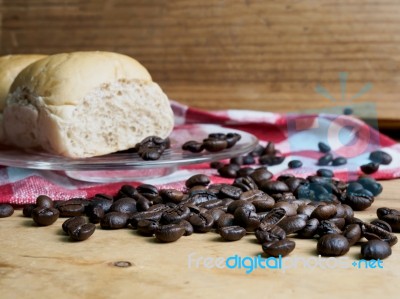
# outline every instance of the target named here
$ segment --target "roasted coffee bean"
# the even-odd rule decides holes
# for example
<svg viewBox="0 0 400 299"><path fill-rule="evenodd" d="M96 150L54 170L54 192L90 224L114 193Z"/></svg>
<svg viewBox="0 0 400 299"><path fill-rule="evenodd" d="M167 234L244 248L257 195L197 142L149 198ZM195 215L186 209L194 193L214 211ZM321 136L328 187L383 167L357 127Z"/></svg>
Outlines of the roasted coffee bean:
<svg viewBox="0 0 400 299"><path fill-rule="evenodd" d="M87 239L94 233L95 229L95 225L91 223L87 223L85 218L81 216L75 216L77 217L70 218L67 220L62 224L62 228L70 237L72 239L76 241L83 241Z"/></svg>
<svg viewBox="0 0 400 299"><path fill-rule="evenodd" d="M237 172L240 168L241 167L235 164L226 164L218 169L218 173L223 177L228 178L236 178L237 174Z"/></svg>
<svg viewBox="0 0 400 299"><path fill-rule="evenodd" d="M253 179L249 176L245 176L247 177L239 177L235 179L232 185L232 186L240 188L243 192L253 190L259 189Z"/></svg>
<svg viewBox="0 0 400 299"><path fill-rule="evenodd" d="M160 226L156 229L155 234L156 239L162 242L167 243L176 241L180 238L185 234L185 228L182 226L178 224L167 224L169 225L164 225Z"/></svg>
<svg viewBox="0 0 400 299"><path fill-rule="evenodd" d="M361 171L366 174L371 174L377 172L379 168L379 164L374 162L370 162L370 163L365 164L361 166L360 167Z"/></svg>
<svg viewBox="0 0 400 299"><path fill-rule="evenodd" d="M255 206L252 203L245 200L236 200L234 201L228 205L227 210L228 213L234 214L237 208L241 207L247 210L255 212L256 210Z"/></svg>
<svg viewBox="0 0 400 299"><path fill-rule="evenodd" d="M227 197L234 199L239 199L241 194L243 193L242 189L239 188L234 186L228 185L226 185L221 188L220 193L222 196Z"/></svg>
<svg viewBox="0 0 400 299"><path fill-rule="evenodd" d="M346 221L347 222L354 217L354 212L352 208L350 206L346 204L342 204L341 206L343 207L345 211L345 215L344 217Z"/></svg>
<svg viewBox="0 0 400 299"><path fill-rule="evenodd" d="M271 195L271 196L276 202L276 203L280 202L284 202L291 203L297 200L295 196L290 192L286 192L282 193L276 193ZM297 210L297 205L296 208Z"/></svg>
<svg viewBox="0 0 400 299"><path fill-rule="evenodd" d="M338 234L329 234L322 236L318 241L317 245L317 249L318 253L324 256L341 256L345 254L349 251L349 243L346 237L343 236Z"/></svg>
<svg viewBox="0 0 400 299"><path fill-rule="evenodd" d="M216 162L211 162L210 164L210 168L217 169L218 169L224 166L224 163L223 163L219 161L214 161Z"/></svg>
<svg viewBox="0 0 400 299"><path fill-rule="evenodd" d="M142 220L148 220L159 221L161 218L163 210L158 211L152 210L153 211L147 210L149 211L141 212L137 212L131 215L129 219L129 222L133 228L136 228L139 221ZM123 214L125 215L129 218L128 214Z"/></svg>
<svg viewBox="0 0 400 299"><path fill-rule="evenodd" d="M262 155L265 149L262 145L258 144L257 144L255 148L254 147L253 151L248 154L254 157L258 157Z"/></svg>
<svg viewBox="0 0 400 299"><path fill-rule="evenodd" d="M195 232L200 233L204 233L208 232L212 229L214 222L214 218L208 213L202 213L198 214L192 214L188 219L188 220L191 224L192 225Z"/></svg>
<svg viewBox="0 0 400 299"><path fill-rule="evenodd" d="M45 195L39 195L36 199L36 206L39 207L43 207L50 208L54 206L53 202L51 198Z"/></svg>
<svg viewBox="0 0 400 299"><path fill-rule="evenodd" d="M224 140L226 139L226 135L223 133L211 133L207 136L209 137L207 138L220 140Z"/></svg>
<svg viewBox="0 0 400 299"><path fill-rule="evenodd" d="M231 148L232 147L241 139L241 135L237 133L227 133L226 136L225 140L227 141L227 148Z"/></svg>
<svg viewBox="0 0 400 299"><path fill-rule="evenodd" d="M387 152L379 151L380 150L372 152L371 153L369 157L370 160L376 163L386 165L390 164L392 162L392 158L389 154L385 153Z"/></svg>
<svg viewBox="0 0 400 299"><path fill-rule="evenodd" d="M392 228L391 228L390 224L385 221L377 219L378 220L374 220L370 223L377 226L384 230L385 230L391 233L392 232Z"/></svg>
<svg viewBox="0 0 400 299"><path fill-rule="evenodd" d="M183 220L187 219L190 215L190 210L188 207L184 206L178 206L169 209L163 212L161 218L161 223L166 224L170 224L179 223Z"/></svg>
<svg viewBox="0 0 400 299"><path fill-rule="evenodd" d="M388 243L380 240L369 240L369 241L361 245L361 254L362 258L368 260L372 259L375 260L380 259L384 259L391 255L392 251L391 248Z"/></svg>
<svg viewBox="0 0 400 299"><path fill-rule="evenodd" d="M52 224L58 219L60 214L59 210L52 208L36 207L32 212L32 218L37 225L42 226L48 226Z"/></svg>
<svg viewBox="0 0 400 299"><path fill-rule="evenodd" d="M189 151L193 153L199 153L204 150L204 144L200 142L192 140L185 142L182 146L182 150Z"/></svg>
<svg viewBox="0 0 400 299"><path fill-rule="evenodd" d="M268 142L265 147L264 151L263 151L262 155L275 155L277 152L275 148L275 144L272 142Z"/></svg>
<svg viewBox="0 0 400 299"><path fill-rule="evenodd" d="M14 210L12 206L8 204L0 204L0 218L5 218L11 216L14 212Z"/></svg>
<svg viewBox="0 0 400 299"><path fill-rule="evenodd" d="M305 205L303 206L299 206L297 210L297 213L300 214L304 214L310 217L312 213L316 208L315 206L309 205Z"/></svg>
<svg viewBox="0 0 400 299"><path fill-rule="evenodd" d="M259 158L259 163L265 165L272 166L281 164L285 159L285 157L281 156L264 155Z"/></svg>
<svg viewBox="0 0 400 299"><path fill-rule="evenodd" d="M277 202L274 206L274 208L281 208L285 210L286 211L286 215L287 217L296 215L297 213L297 206L293 204L283 201L279 202Z"/></svg>
<svg viewBox="0 0 400 299"><path fill-rule="evenodd" d="M124 228L128 225L129 215L125 213L119 212L113 211L115 212L110 212L105 215L100 221L100 225L102 229L119 229Z"/></svg>
<svg viewBox="0 0 400 299"><path fill-rule="evenodd" d="M351 193L345 195L343 203L349 205L353 210L357 211L361 211L366 209L371 206L374 201L374 197L365 195L363 194L355 193Z"/></svg>
<svg viewBox="0 0 400 299"><path fill-rule="evenodd" d="M110 211L113 212L117 212L124 213L130 215L136 212L137 212L136 204L137 204L135 199L127 197L125 198L121 198L114 202L110 208Z"/></svg>
<svg viewBox="0 0 400 299"><path fill-rule="evenodd" d="M241 193L241 194L239 199L248 201L250 202L260 200L264 200L268 201L273 200L272 197L271 197L260 190L251 190Z"/></svg>
<svg viewBox="0 0 400 299"><path fill-rule="evenodd" d="M281 256L282 257L286 256L292 252L294 250L295 246L295 242L291 240L285 239L281 240L278 240L269 242L262 244L262 248L265 253L269 256L277 257Z"/></svg>
<svg viewBox="0 0 400 299"><path fill-rule="evenodd" d="M231 214L222 214L217 221L217 225L216 223L217 229L219 229L223 227L234 226L235 224L234 216Z"/></svg>
<svg viewBox="0 0 400 299"><path fill-rule="evenodd" d="M197 185L207 186L210 182L210 181L209 177L203 174L198 174L190 177L185 183L186 187L191 188Z"/></svg>
<svg viewBox="0 0 400 299"><path fill-rule="evenodd" d="M153 185L149 184L142 184L138 186L137 186L136 190L141 194L147 198L151 200L159 195L157 187Z"/></svg>
<svg viewBox="0 0 400 299"><path fill-rule="evenodd" d="M142 212L140 211L147 211L150 207L152 205L152 201L151 201L144 196L140 194L138 194L134 197L136 201L135 206L136 211ZM115 202L116 205L119 201L119 200ZM132 212L128 214L135 213L133 212ZM121 200L123 200L122 198Z"/></svg>
<svg viewBox="0 0 400 299"><path fill-rule="evenodd" d="M377 211L378 218L388 223L391 227L393 232L400 232L400 211L394 209L386 208L379 208Z"/></svg>
<svg viewBox="0 0 400 299"><path fill-rule="evenodd" d="M275 207L277 208L274 208L269 212L267 214L262 220L260 224L259 229L265 231L269 231L274 227L281 221L286 217L286 213L287 213L285 209L280 207Z"/></svg>
<svg viewBox="0 0 400 299"><path fill-rule="evenodd" d="M214 221L214 226L216 226L217 222L221 216L226 214L226 212L222 209L220 207L216 207L218 208L215 208L208 210L208 213L213 217Z"/></svg>
<svg viewBox="0 0 400 299"><path fill-rule="evenodd" d="M374 180L374 179L366 177L365 177L358 179L358 181L357 182L361 184L365 189L369 191L375 196L379 195L382 191L383 190L382 185Z"/></svg>
<svg viewBox="0 0 400 299"><path fill-rule="evenodd" d="M129 197L134 198L134 197L138 192L134 186L130 185L123 185L118 192L117 197L118 198Z"/></svg>
<svg viewBox="0 0 400 299"><path fill-rule="evenodd" d="M252 168L248 167L244 167L244 168L239 169L236 174L238 178L239 177L244 177L249 176L253 173L254 173L255 170Z"/></svg>
<svg viewBox="0 0 400 299"><path fill-rule="evenodd" d="M137 226L137 231L140 235L145 236L153 236L156 230L159 226L159 225L158 221L143 219L145 220L142 220L138 221Z"/></svg>
<svg viewBox="0 0 400 299"><path fill-rule="evenodd" d="M363 232L363 235L366 239L371 240L378 239L389 243L390 247L391 246L395 245L398 241L397 236L375 225L367 223L363 223L361 227Z"/></svg>
<svg viewBox="0 0 400 299"><path fill-rule="evenodd" d="M289 168L294 169L299 168L303 166L303 163L299 160L293 160L289 162L288 165Z"/></svg>
<svg viewBox="0 0 400 299"><path fill-rule="evenodd" d="M328 204L328 205L319 206L313 210L314 211L310 214L310 218L316 218L319 220L326 220L331 218L335 215L337 210L336 206L332 204Z"/></svg>
<svg viewBox="0 0 400 299"><path fill-rule="evenodd" d="M319 151L323 153L327 153L331 151L331 150L330 146L325 143L321 142L319 142L318 145Z"/></svg>
<svg viewBox="0 0 400 299"><path fill-rule="evenodd" d="M241 166L243 165L243 157L241 156L236 156L238 157L234 157L229 160L229 163L234 164Z"/></svg>
<svg viewBox="0 0 400 299"><path fill-rule="evenodd" d="M80 201L72 200L68 200L68 201L61 203L59 203L57 208L60 212L59 216L62 217L66 217L83 216L85 213L85 207Z"/></svg>
<svg viewBox="0 0 400 299"><path fill-rule="evenodd" d="M228 147L228 143L226 140L218 139L213 139L207 138L209 139L205 139L203 142L204 149L210 152L218 152L223 150L227 148Z"/></svg>
<svg viewBox="0 0 400 299"><path fill-rule="evenodd" d="M260 186L259 186L261 190L271 195L272 194L287 192L289 192L289 188L288 187L284 182L278 181L265 181L263 182L262 182Z"/></svg>
<svg viewBox="0 0 400 299"><path fill-rule="evenodd" d="M346 222L344 218L330 218L329 221L334 224L341 230L345 228Z"/></svg>
<svg viewBox="0 0 400 299"><path fill-rule="evenodd" d="M68 227L76 226L80 226L87 223L85 217L81 216L77 216L75 217L69 218L63 222L62 227L63 231L67 234L68 234Z"/></svg>
<svg viewBox="0 0 400 299"><path fill-rule="evenodd" d="M329 234L341 234L342 232L334 223L329 221L330 220L322 220L319 224L319 225L317 229L317 233L320 237Z"/></svg>
<svg viewBox="0 0 400 299"><path fill-rule="evenodd" d="M155 160L159 159L166 148L169 147L169 140L160 138L161 137L154 136L151 136L147 137L139 143L135 147L139 156L144 160Z"/></svg>
<svg viewBox="0 0 400 299"><path fill-rule="evenodd" d="M338 157L332 160L332 166L341 166L347 164L347 159L343 157Z"/></svg>
<svg viewBox="0 0 400 299"><path fill-rule="evenodd" d="M277 240L282 240L286 238L286 234L284 230L278 226L273 226L270 230L266 231L259 228L255 230L255 235L257 239L258 243L262 244L266 242L269 242Z"/></svg>
<svg viewBox="0 0 400 299"><path fill-rule="evenodd" d="M261 182L270 180L272 178L273 174L265 168L264 167L260 167L260 168L255 169L253 173L250 176L257 185L259 185Z"/></svg>
<svg viewBox="0 0 400 299"><path fill-rule="evenodd" d="M349 244L349 246L353 246L355 244L360 240L362 236L362 232L361 228L359 224L351 224L347 226L346 227L343 232L343 236L348 240Z"/></svg>
<svg viewBox="0 0 400 299"><path fill-rule="evenodd" d="M228 226L224 227L221 227L218 231L220 235L224 240L229 241L237 241L241 239L246 235L246 231L243 227L239 226Z"/></svg>
<svg viewBox="0 0 400 299"><path fill-rule="evenodd" d="M334 175L333 171L329 169L328 169L320 168L322 169L318 169L316 173L319 176L323 177L332 178Z"/></svg>
<svg viewBox="0 0 400 299"><path fill-rule="evenodd" d="M193 234L194 230L192 225L187 220L183 220L178 224L183 227L185 231L184 234L184 236L189 236Z"/></svg>
<svg viewBox="0 0 400 299"><path fill-rule="evenodd" d="M255 159L254 158L251 154L249 154L244 156L243 157L243 164L246 165L251 165L256 163Z"/></svg>
<svg viewBox="0 0 400 299"><path fill-rule="evenodd" d="M275 205L275 201L271 198L270 199L262 200L257 200L251 201L255 208L257 213L270 211L273 207Z"/></svg>
<svg viewBox="0 0 400 299"><path fill-rule="evenodd" d="M23 215L24 217L28 217L30 218L32 217L32 213L33 209L35 209L37 207L36 204L27 204L29 205L25 205L23 209Z"/></svg>
<svg viewBox="0 0 400 299"><path fill-rule="evenodd" d="M321 166L325 166L328 165L332 162L333 158L332 154L327 154L318 159L317 165Z"/></svg>
<svg viewBox="0 0 400 299"><path fill-rule="evenodd" d="M104 210L101 205L96 205L91 208L90 213L86 213L89 218L89 222L95 224L100 222L100 221L104 216L106 214Z"/></svg>
<svg viewBox="0 0 400 299"><path fill-rule="evenodd" d="M319 227L319 223L318 219L314 218L307 220L306 223L305 227L299 231L298 232L298 236L302 238L313 238L315 234L316 236L318 225Z"/></svg>
<svg viewBox="0 0 400 299"><path fill-rule="evenodd" d="M197 190L195 191L191 191L189 194L189 203L191 203L195 205L199 205L201 204L209 201L218 199L216 195L213 193L207 190Z"/></svg>
<svg viewBox="0 0 400 299"><path fill-rule="evenodd" d="M347 189L347 192L348 194L357 193L364 189L363 185L358 182L349 182Z"/></svg>
<svg viewBox="0 0 400 299"><path fill-rule="evenodd" d="M301 178L297 178L293 177L294 178L289 178L283 182L288 186L290 192L295 192L295 191L299 186L305 182L305 180Z"/></svg>
<svg viewBox="0 0 400 299"><path fill-rule="evenodd" d="M247 209L243 207L238 207L235 211L234 215L235 223L243 227L248 231L253 231L260 226L260 221L258 215L253 211Z"/></svg>
<svg viewBox="0 0 400 299"><path fill-rule="evenodd" d="M219 199L214 199L216 200L211 200L203 203L199 205L199 207L204 208L208 210L219 207L221 207L225 204L224 203L223 201Z"/></svg>
<svg viewBox="0 0 400 299"><path fill-rule="evenodd" d="M297 216L286 217L286 218L281 221L278 225L280 227L285 230L286 235L289 235L301 230L307 225L306 220L302 218L303 217L297 215Z"/></svg>

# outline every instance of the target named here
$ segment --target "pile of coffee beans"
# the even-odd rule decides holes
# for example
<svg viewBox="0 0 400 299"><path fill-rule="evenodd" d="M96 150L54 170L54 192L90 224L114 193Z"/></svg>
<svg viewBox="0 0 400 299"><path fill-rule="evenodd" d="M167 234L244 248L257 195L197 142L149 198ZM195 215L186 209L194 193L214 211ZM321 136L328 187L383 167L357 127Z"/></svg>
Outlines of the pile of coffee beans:
<svg viewBox="0 0 400 299"><path fill-rule="evenodd" d="M209 152L218 152L228 148L232 147L241 139L241 135L236 133L226 133L228 134L220 133L210 133L208 137L201 142L193 140L188 141L183 144L182 147L183 150L192 152L193 153L199 153L205 150Z"/></svg>
<svg viewBox="0 0 400 299"><path fill-rule="evenodd" d="M158 160L166 149L170 148L170 139L168 138L163 139L163 138L156 136L149 136L142 140L141 142L137 143L135 147L121 152L136 153L144 160Z"/></svg>
<svg viewBox="0 0 400 299"><path fill-rule="evenodd" d="M391 255L391 247L397 243L397 238L392 232L400 232L400 211L385 207L377 209L378 218L369 223L355 217L354 212L366 209L373 203L374 197L382 192L382 186L371 177L362 177L355 181L346 183L333 177L332 173L323 169L318 170L317 174L306 178L299 178L289 174L283 175L274 180L266 167L259 167L249 174L237 177L232 184L211 184L209 177L203 174L195 175L187 179L185 190L167 189L159 189L152 185L142 184L136 187L129 185L122 186L116 195L98 194L89 200L74 198L67 201L53 201L48 196L42 195L38 197L35 204L24 206L23 215L31 218L39 226L51 225L60 217L68 218L62 225L63 230L73 241L85 241L95 232L97 223L102 229L111 230L131 228L144 237L153 237L163 243L175 242L181 238L196 233L205 233L213 231L219 234L222 240L232 242L240 240L247 234L253 235L267 256L286 256L296 248L295 238L318 240L316 248L318 254L325 256L340 256L346 254L350 247L361 244L360 255L366 259L382 259ZM9 205L0 205L0 215L11 215Z"/></svg>

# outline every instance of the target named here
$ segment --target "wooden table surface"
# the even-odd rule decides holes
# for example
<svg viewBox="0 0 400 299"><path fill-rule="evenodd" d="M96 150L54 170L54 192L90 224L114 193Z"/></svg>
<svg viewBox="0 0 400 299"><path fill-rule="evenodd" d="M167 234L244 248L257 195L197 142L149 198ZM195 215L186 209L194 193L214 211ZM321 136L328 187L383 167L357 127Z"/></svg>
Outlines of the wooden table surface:
<svg viewBox="0 0 400 299"><path fill-rule="evenodd" d="M300 267L291 269L257 269L250 274L245 274L244 269L229 269L197 267L194 261L189 268L189 256L196 257L225 258L234 255L254 257L261 253L261 245L254 243L254 236L249 235L240 241L230 243L221 241L216 233L198 234L182 238L175 243L163 244L155 242L153 238L146 238L139 236L131 229L108 231L98 229L90 239L82 243L70 242L61 231L62 218L50 227L34 227L32 220L21 217L21 211L16 211L12 217L0 219L0 298L150 298L246 298L250 296L257 298L324 298L380 298L398 298L398 282L400 278L400 244L394 245L392 256L384 260L382 269L359 269L351 266L351 261L359 259L360 246L353 246L343 261L347 268L329 269ZM382 182L385 190L368 210L355 214L366 221L376 218L376 208L384 206L400 209L399 193L400 180ZM296 248L289 257L305 258L316 257L316 242L311 240L296 240ZM118 261L129 261L133 266L123 268L112 265ZM327 265L334 265L335 261L331 260Z"/></svg>

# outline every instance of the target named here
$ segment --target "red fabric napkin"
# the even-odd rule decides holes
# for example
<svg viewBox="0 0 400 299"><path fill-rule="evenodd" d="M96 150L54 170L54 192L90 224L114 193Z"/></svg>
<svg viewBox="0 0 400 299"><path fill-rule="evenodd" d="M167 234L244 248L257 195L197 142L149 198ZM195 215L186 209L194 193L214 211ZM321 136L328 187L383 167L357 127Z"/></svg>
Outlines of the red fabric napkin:
<svg viewBox="0 0 400 299"><path fill-rule="evenodd" d="M310 115L298 114L279 114L266 112L243 110L205 111L185 106L172 101L172 107L175 114L176 125L205 123L216 124L248 132L255 135L263 146L269 141L276 143L276 147L287 159L280 165L269 167L269 170L277 176L283 173L290 173L304 177L314 174L321 167L316 165L317 161L323 154L318 151L318 142L322 141L330 145L334 156L342 156L348 158L348 164L337 167L330 166L324 167L334 171L336 176L346 181L356 179L361 173L359 167L363 164L367 163L370 152L379 149L385 151L393 157L393 161L388 165L381 165L378 172L371 175L377 179L392 179L400 176L400 146L396 142L354 117L341 115L319 114ZM108 183L104 184L83 182L69 178L63 172L26 169L0 166L0 202L18 205L35 202L36 197L41 194L45 194L56 200L65 200L75 197L89 198L98 193L115 194L122 185L127 183L137 185L144 182ZM168 187L184 189L184 181L193 174L202 173L209 175L213 183L225 182L230 184L233 180L220 177L215 169L210 169L208 163L204 163L182 167L176 172L168 176L146 181L159 187ZM303 167L296 169L288 169L287 163L295 158L303 161Z"/></svg>

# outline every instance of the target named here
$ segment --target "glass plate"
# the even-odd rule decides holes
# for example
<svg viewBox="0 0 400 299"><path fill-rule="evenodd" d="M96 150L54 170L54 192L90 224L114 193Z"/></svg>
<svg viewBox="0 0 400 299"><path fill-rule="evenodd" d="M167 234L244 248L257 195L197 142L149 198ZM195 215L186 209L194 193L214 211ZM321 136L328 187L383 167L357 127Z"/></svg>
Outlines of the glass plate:
<svg viewBox="0 0 400 299"><path fill-rule="evenodd" d="M243 131L223 127L218 125L204 124L192 124L190 125L183 125L175 127L170 136L171 148L165 151L159 160L151 161L144 161L136 153L115 153L96 157L80 159L72 159L34 150L25 150L5 148L0 148L0 165L23 168L49 170L65 171L66 175L75 179L91 182L118 182L136 180L142 180L167 175L173 172L180 166L221 160L244 154L253 150L258 143L258 139L253 135ZM211 133L231 133L229 132L241 134L241 139L231 148L215 153L204 151L200 153L192 153L181 149L182 144L189 140L201 141Z"/></svg>

